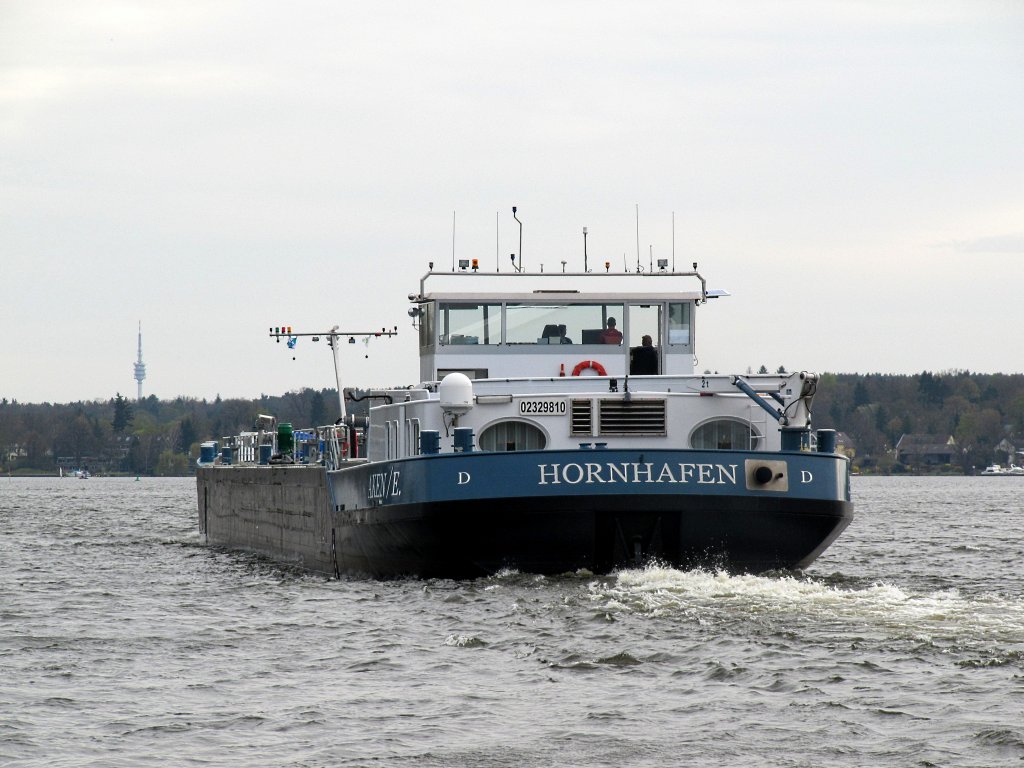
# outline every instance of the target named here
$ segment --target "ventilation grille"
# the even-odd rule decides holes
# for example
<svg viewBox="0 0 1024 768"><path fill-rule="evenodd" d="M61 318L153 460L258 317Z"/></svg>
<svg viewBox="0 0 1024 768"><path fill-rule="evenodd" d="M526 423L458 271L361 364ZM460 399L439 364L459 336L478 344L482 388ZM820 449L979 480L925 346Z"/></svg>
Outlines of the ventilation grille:
<svg viewBox="0 0 1024 768"><path fill-rule="evenodd" d="M592 402L588 399L573 399L571 402L571 430L570 434L574 436L592 436Z"/></svg>
<svg viewBox="0 0 1024 768"><path fill-rule="evenodd" d="M628 401L620 399L599 401L600 415L599 419L600 435L666 435L666 400L635 399Z"/></svg>

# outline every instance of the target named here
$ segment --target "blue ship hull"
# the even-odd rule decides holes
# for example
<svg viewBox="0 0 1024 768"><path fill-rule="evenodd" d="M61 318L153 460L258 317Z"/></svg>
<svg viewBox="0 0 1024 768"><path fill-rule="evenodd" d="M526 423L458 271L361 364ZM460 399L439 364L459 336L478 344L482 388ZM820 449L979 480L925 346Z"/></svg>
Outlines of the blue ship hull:
<svg viewBox="0 0 1024 768"><path fill-rule="evenodd" d="M406 576L468 578L507 568L549 574L585 569L598 573L654 560L678 568L701 566L747 572L807 567L852 521L847 460L836 454L663 450L588 450L445 454L358 465L328 473L331 514L332 559L337 572L384 577Z"/></svg>

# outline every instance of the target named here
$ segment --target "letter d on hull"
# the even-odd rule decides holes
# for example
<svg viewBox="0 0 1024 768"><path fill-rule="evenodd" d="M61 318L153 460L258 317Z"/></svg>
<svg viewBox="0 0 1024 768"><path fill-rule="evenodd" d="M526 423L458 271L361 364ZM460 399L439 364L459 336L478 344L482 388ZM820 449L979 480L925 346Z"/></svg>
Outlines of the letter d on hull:
<svg viewBox="0 0 1024 768"><path fill-rule="evenodd" d="M459 471L457 484L459 485L468 484L471 479L470 473L463 471Z"/></svg>

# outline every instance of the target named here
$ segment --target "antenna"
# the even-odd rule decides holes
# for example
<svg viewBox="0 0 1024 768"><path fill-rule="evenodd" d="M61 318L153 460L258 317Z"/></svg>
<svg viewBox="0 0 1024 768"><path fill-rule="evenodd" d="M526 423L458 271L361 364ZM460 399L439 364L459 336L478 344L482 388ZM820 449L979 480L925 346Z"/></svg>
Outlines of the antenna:
<svg viewBox="0 0 1024 768"><path fill-rule="evenodd" d="M635 215L636 221L636 243L637 265L637 272L641 272L640 261L639 232L639 215L638 204L637 202Z"/></svg>
<svg viewBox="0 0 1024 768"><path fill-rule="evenodd" d="M455 220L456 212L457 211L453 210L452 237L452 272L455 272L455 227L456 225Z"/></svg>
<svg viewBox="0 0 1024 768"><path fill-rule="evenodd" d="M519 257L519 265L516 271L521 271L523 266L522 253L522 223L516 215L517 211L517 206L512 206L513 217L519 224L519 249L518 253Z"/></svg>
<svg viewBox="0 0 1024 768"><path fill-rule="evenodd" d="M675 216L673 210L672 215L672 271L675 272Z"/></svg>
<svg viewBox="0 0 1024 768"><path fill-rule="evenodd" d="M496 271L500 273L500 255L499 251L500 247L500 225L499 212L496 210Z"/></svg>
<svg viewBox="0 0 1024 768"><path fill-rule="evenodd" d="M583 228L584 256L584 273L588 272L587 263L587 239L588 229L585 225Z"/></svg>

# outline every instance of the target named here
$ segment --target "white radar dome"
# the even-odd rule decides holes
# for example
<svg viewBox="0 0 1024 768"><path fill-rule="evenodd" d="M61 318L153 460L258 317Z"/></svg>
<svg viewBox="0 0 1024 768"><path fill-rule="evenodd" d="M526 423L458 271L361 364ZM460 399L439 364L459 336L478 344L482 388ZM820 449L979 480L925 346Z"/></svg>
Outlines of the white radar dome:
<svg viewBox="0 0 1024 768"><path fill-rule="evenodd" d="M439 398L441 407L444 412L457 415L466 414L473 406L473 388L471 380L465 375L457 372L447 374L439 385Z"/></svg>

